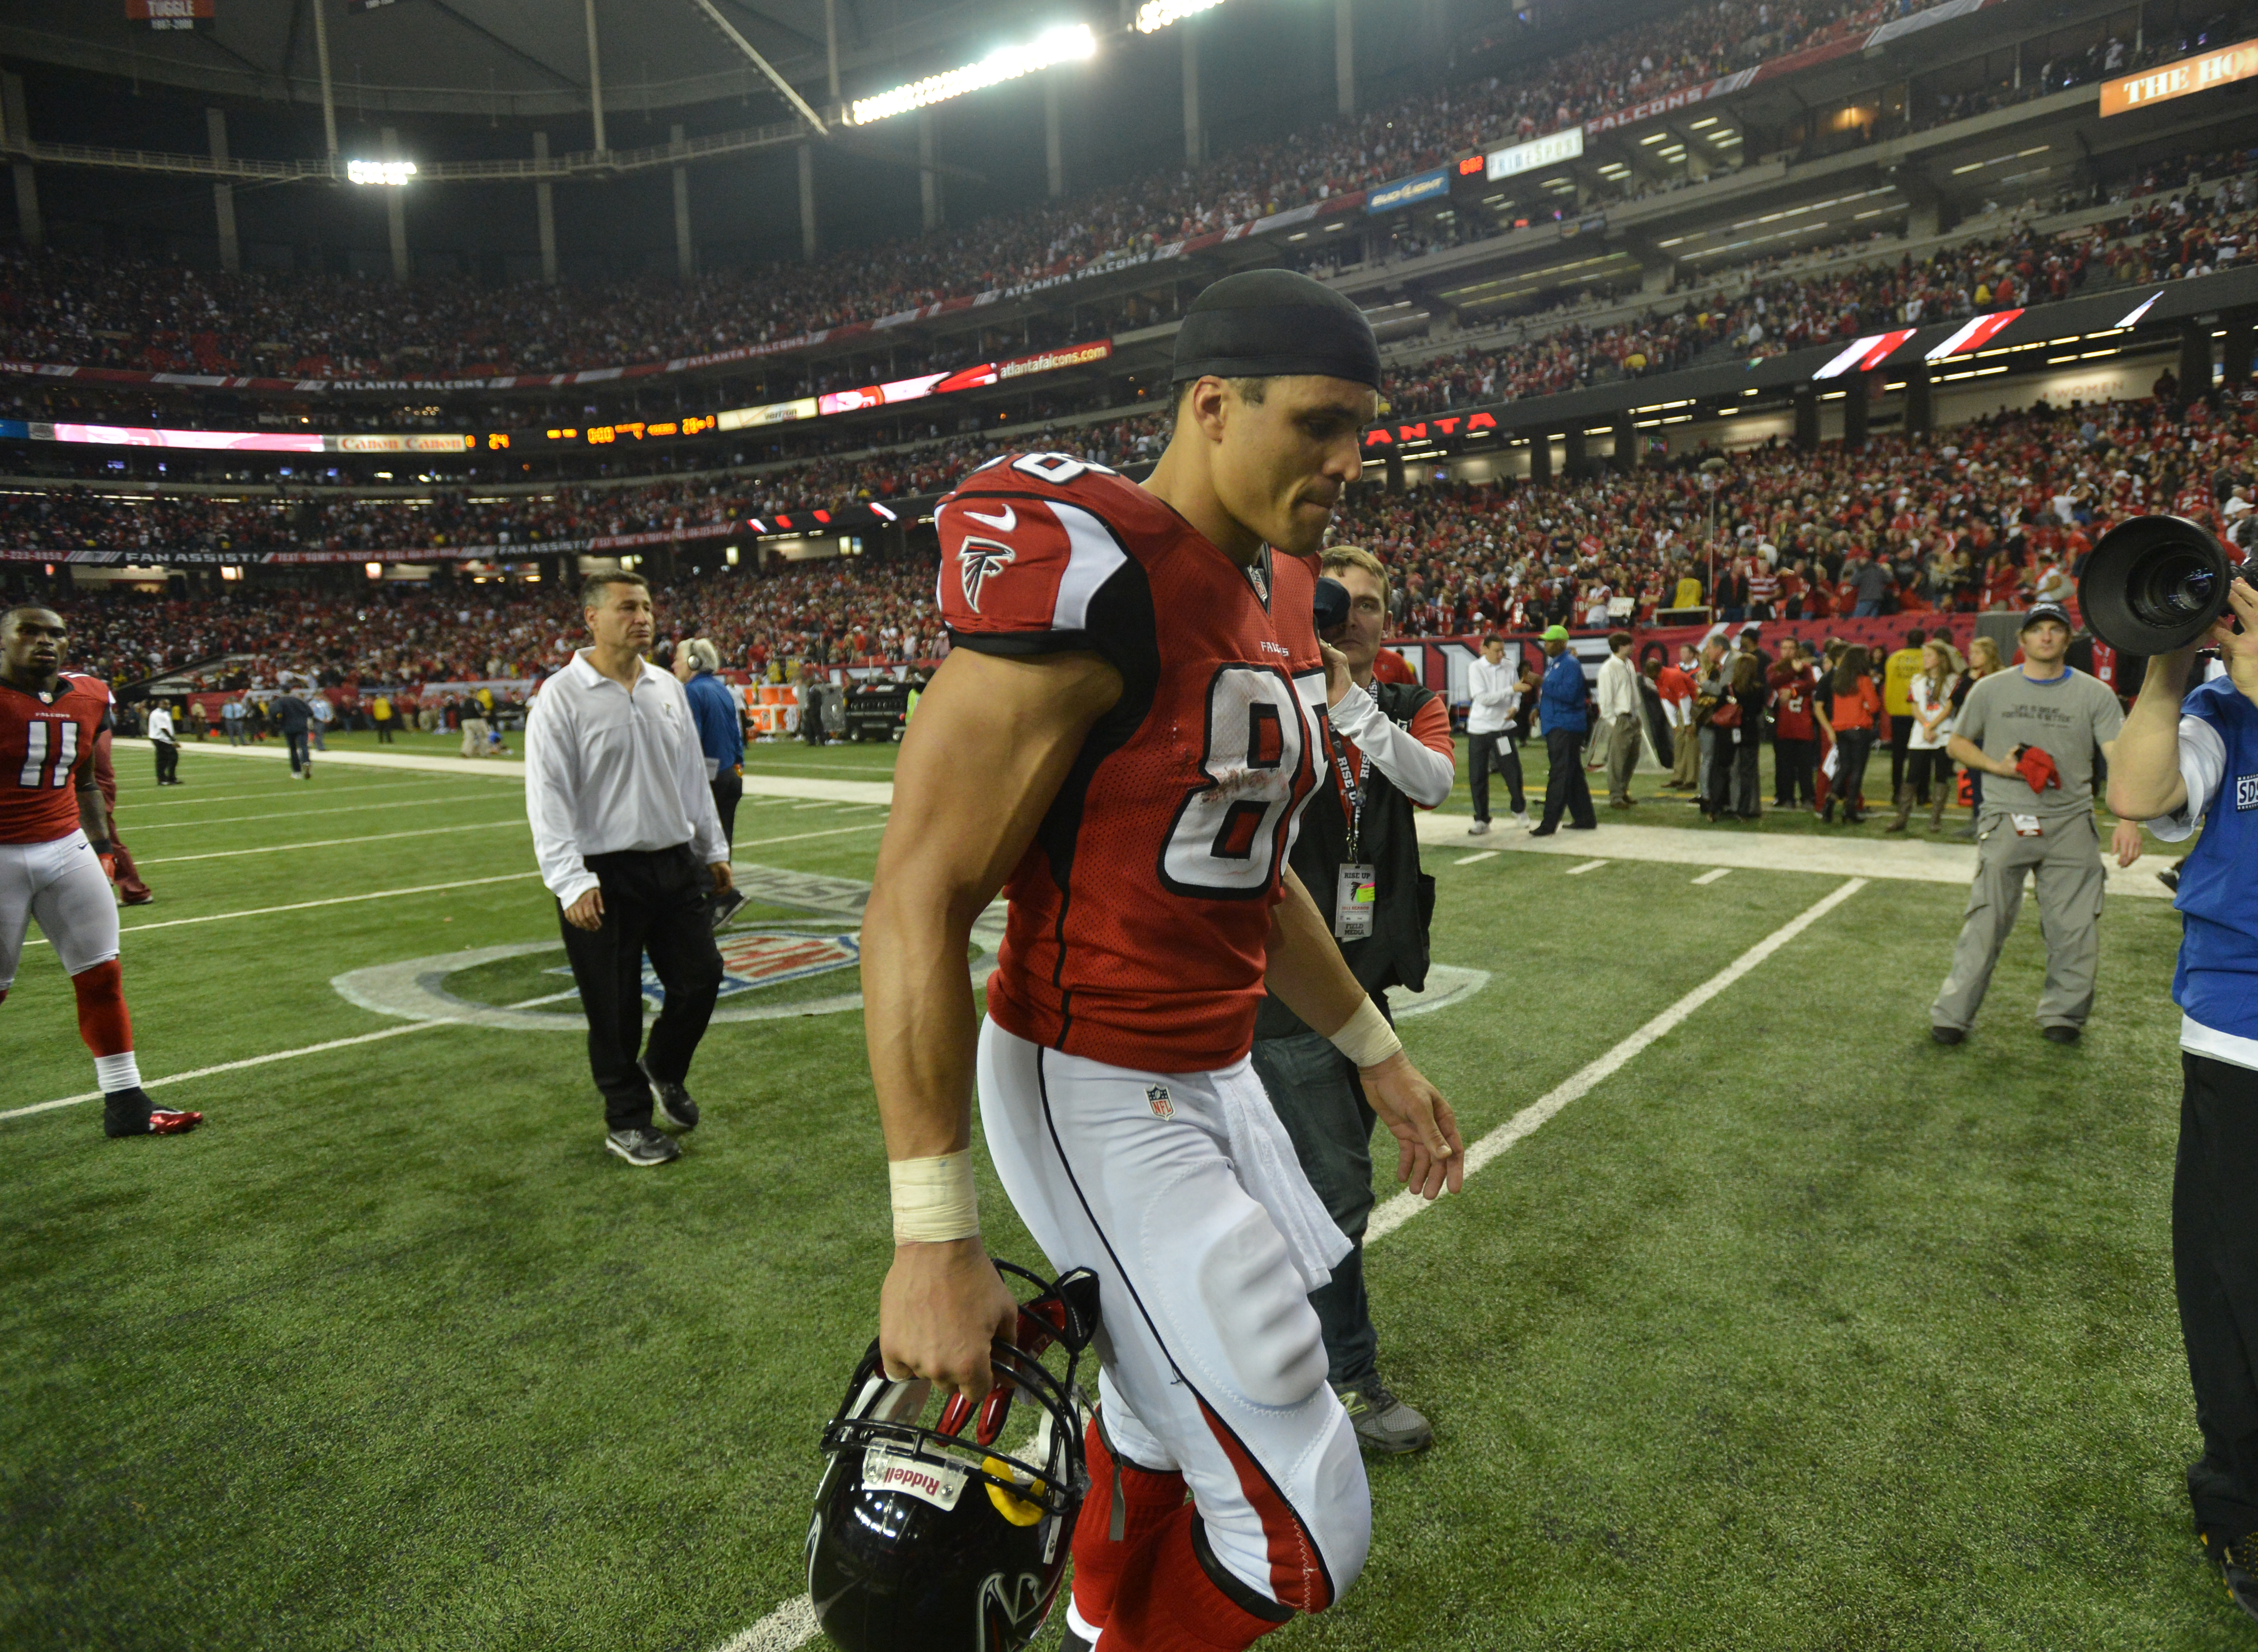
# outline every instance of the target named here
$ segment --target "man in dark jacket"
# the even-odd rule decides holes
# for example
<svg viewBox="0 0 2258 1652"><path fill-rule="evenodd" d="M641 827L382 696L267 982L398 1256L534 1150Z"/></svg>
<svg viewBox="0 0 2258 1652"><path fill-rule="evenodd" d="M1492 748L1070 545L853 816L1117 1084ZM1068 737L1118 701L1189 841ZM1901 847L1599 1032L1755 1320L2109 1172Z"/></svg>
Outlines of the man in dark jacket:
<svg viewBox="0 0 2258 1652"><path fill-rule="evenodd" d="M314 720L309 705L293 691L286 689L271 698L268 709L286 740L293 777L311 780L309 735Z"/></svg>
<svg viewBox="0 0 2258 1652"><path fill-rule="evenodd" d="M1414 805L1431 807L1448 798L1456 778L1448 710L1441 698L1414 684L1377 684L1373 672L1388 611L1387 571L1369 552L1342 545L1324 552L1322 571L1350 591L1350 620L1326 641L1331 729L1324 779L1306 806L1289 864L1332 924L1345 959L1385 1014L1388 987L1424 988L1434 883L1420 871ZM1321 1325L1331 1381L1365 1450L1388 1455L1421 1450L1433 1439L1428 1420L1390 1392L1378 1375L1376 1336L1363 1286L1361 1241L1374 1203L1370 1138L1375 1120L1354 1066L1273 996L1259 1010L1251 1057L1312 1186L1353 1248L1310 1299Z"/></svg>
<svg viewBox="0 0 2258 1652"><path fill-rule="evenodd" d="M1580 757L1588 725L1588 686L1580 661L1569 650L1569 633L1557 623L1543 633L1542 645L1549 661L1541 680L1538 716L1547 748L1549 769L1544 815L1532 837L1554 834L1566 812L1574 830L1595 829L1597 821Z"/></svg>

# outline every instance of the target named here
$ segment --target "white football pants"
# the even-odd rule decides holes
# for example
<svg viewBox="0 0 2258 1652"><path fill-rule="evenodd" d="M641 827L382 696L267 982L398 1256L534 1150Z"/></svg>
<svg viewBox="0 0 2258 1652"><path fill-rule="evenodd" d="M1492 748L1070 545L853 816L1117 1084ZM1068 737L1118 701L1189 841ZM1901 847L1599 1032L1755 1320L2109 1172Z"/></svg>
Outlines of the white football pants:
<svg viewBox="0 0 2258 1652"><path fill-rule="evenodd" d="M1305 1611L1326 1607L1358 1578L1370 1542L1369 1492L1353 1426L1330 1386L1318 1321L1306 1297L1349 1247L1317 1201L1248 1060L1211 1074L1138 1073L1028 1044L987 1020L979 1043L978 1088L984 1137L1007 1193L1054 1271L1088 1266L1100 1277L1100 1399L1104 1426L1118 1451L1141 1467L1183 1473L1216 1559L1258 1595Z"/></svg>
<svg viewBox="0 0 2258 1652"><path fill-rule="evenodd" d="M35 918L70 975L75 975L119 955L119 925L116 902L99 861L82 831L75 829L66 836L43 843L0 844L0 993L12 987L30 920Z"/></svg>

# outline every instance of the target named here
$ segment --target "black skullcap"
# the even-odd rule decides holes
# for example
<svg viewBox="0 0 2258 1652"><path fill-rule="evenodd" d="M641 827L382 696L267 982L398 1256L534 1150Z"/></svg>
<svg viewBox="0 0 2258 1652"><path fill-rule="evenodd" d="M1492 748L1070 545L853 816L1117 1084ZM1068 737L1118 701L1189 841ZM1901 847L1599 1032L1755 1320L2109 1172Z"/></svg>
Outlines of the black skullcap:
<svg viewBox="0 0 2258 1652"><path fill-rule="evenodd" d="M1227 378L1310 375L1338 378L1379 389L1381 379L1377 342L1369 321L1351 300L1306 275L1280 268L1237 273L1209 286L1187 310L1176 337L1172 381L1178 384L1209 374Z"/></svg>

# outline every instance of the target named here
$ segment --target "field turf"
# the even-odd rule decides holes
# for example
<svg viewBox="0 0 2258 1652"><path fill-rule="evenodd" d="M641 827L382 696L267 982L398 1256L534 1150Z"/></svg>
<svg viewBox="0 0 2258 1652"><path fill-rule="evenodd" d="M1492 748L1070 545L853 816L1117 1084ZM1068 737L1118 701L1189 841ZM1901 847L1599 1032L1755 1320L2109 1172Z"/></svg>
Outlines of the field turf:
<svg viewBox="0 0 2258 1652"><path fill-rule="evenodd" d="M160 901L125 913L124 962L144 1073L153 1078L406 1027L411 1032L180 1082L154 1095L209 1117L189 1138L107 1143L92 1104L0 1120L0 1648L620 1648L711 1652L797 1594L819 1431L869 1336L887 1253L883 1156L854 1011L716 1025L691 1077L707 1113L678 1165L638 1173L609 1158L577 1035L401 1021L348 1003L333 976L459 949L555 941L512 773L497 763L438 776L326 766L301 785L277 763L188 748L180 791L157 791L131 751L118 814ZM1871 882L1476 1176L1374 1246L1368 1266L1387 1376L1438 1423L1431 1453L1374 1464L1374 1559L1343 1603L1265 1644L1333 1648L2228 1648L2258 1642L2199 1563L2180 1480L2197 1441L2171 1301L2167 1211L2178 1082L2168 982L2178 922L2162 901L2109 901L2099 1010L2078 1047L2044 1043L2031 1019L2043 961L2028 911L1969 1044L1942 1050L1925 1032L1963 897L1949 885ZM1841 878L1621 861L1573 877L1561 858L1433 853L1438 961L1490 972L1474 997L1405 1024L1411 1053L1454 1099L1470 1139L1503 1122L1843 884ZM4 1007L5 1111L83 1092L92 1078L52 950L33 944ZM853 805L749 798L737 826L740 864L867 879L884 814ZM789 778L885 778L889 748L758 748L748 768ZM536 995L562 958L535 955L456 987L492 1003ZM998 1254L1040 1262L991 1181L985 1225Z"/></svg>

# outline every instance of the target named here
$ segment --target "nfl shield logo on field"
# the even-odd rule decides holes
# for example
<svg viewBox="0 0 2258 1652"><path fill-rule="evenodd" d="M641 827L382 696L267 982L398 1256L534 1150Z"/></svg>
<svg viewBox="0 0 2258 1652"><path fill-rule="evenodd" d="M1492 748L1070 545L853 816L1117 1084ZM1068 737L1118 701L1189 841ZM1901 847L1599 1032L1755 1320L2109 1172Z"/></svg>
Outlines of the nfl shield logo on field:
<svg viewBox="0 0 2258 1652"><path fill-rule="evenodd" d="M1164 1085L1155 1084L1147 1087L1146 1092L1152 1111L1156 1117L1164 1120L1173 1119L1175 1111L1169 1089Z"/></svg>

